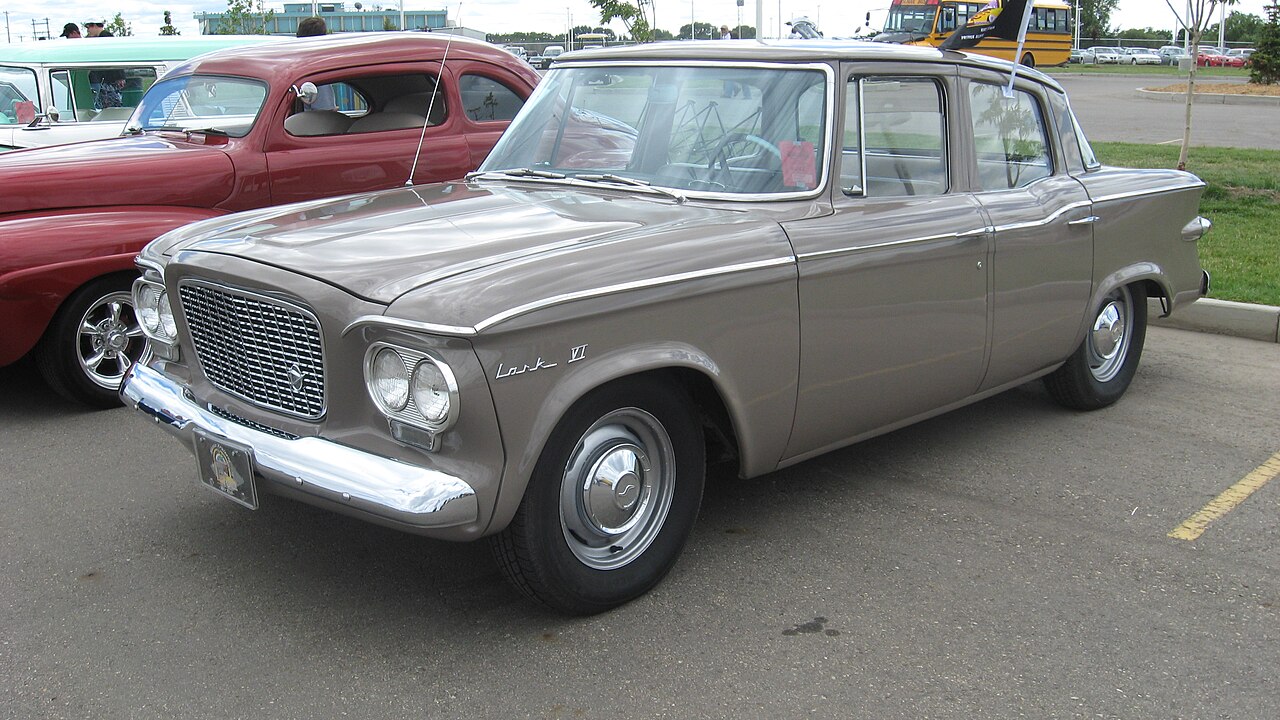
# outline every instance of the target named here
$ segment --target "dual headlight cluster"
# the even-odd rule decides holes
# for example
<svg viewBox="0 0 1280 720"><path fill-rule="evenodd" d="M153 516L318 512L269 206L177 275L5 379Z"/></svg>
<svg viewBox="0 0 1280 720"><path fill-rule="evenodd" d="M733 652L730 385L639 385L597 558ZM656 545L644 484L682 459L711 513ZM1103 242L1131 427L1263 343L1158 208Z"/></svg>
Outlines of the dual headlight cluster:
<svg viewBox="0 0 1280 720"><path fill-rule="evenodd" d="M377 342L366 353L365 376L369 394L381 411L391 419L393 432L397 432L397 423L403 423L427 430L433 434L441 432L453 424L458 414L458 386L451 368L441 360L421 351Z"/></svg>
<svg viewBox="0 0 1280 720"><path fill-rule="evenodd" d="M171 303L167 291L163 285L140 278L134 283L133 290L136 316L143 331L152 342L152 349L162 356L172 359L172 350L176 349L177 341L176 323Z"/></svg>

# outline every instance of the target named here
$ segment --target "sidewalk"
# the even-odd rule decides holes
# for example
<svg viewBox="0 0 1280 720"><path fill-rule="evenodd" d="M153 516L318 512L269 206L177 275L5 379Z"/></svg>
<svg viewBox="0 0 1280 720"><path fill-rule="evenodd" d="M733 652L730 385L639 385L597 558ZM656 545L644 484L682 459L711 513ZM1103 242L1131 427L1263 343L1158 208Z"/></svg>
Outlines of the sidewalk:
<svg viewBox="0 0 1280 720"><path fill-rule="evenodd" d="M1280 307L1242 303L1206 298L1202 298L1189 306L1179 309L1169 317L1160 319L1161 306L1157 299L1149 300L1149 322L1154 325L1241 337L1280 344Z"/></svg>

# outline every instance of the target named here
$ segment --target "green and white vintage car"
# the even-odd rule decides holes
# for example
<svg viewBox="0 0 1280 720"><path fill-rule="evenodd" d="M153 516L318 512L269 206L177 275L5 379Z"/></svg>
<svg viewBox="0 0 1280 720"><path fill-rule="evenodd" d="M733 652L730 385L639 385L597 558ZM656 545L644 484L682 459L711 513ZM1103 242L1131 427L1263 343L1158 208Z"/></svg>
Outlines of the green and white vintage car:
<svg viewBox="0 0 1280 720"><path fill-rule="evenodd" d="M194 449L202 483L249 508L280 495L448 541L491 537L501 566L518 588L552 607L577 614L604 611L650 590L671 569L696 522L707 463L730 462L742 478L763 474L1039 379L1058 402L1083 411L1107 406L1125 394L1139 365L1150 297L1171 312L1208 292L1195 245L1209 224L1197 214L1203 182L1186 172L1101 167L1054 79L1027 69L985 57L923 48L815 40L668 43L572 53L557 61L478 171L462 181L342 197L213 219L170 232L145 248L134 299L155 356L130 370L122 399Z"/></svg>
<svg viewBox="0 0 1280 720"><path fill-rule="evenodd" d="M32 43L4 45L0 53L0 151L60 144L118 136L146 90L170 68L191 57L228 47L286 40L269 36L219 36L138 38L132 37L63 39Z"/></svg>

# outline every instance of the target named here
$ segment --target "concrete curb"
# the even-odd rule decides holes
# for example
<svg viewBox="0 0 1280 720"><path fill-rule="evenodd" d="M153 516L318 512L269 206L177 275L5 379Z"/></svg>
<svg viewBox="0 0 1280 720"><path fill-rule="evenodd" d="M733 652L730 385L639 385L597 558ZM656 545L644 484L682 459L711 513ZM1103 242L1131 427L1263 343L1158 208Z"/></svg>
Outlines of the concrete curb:
<svg viewBox="0 0 1280 720"><path fill-rule="evenodd" d="M1194 96L1194 102L1198 104L1252 105L1275 106L1280 108L1280 97L1247 95L1204 93L1196 92ZM1167 101L1181 103L1185 103L1185 93L1148 90L1144 88L1136 88L1135 93L1137 97L1150 100Z"/></svg>
<svg viewBox="0 0 1280 720"><path fill-rule="evenodd" d="M1204 298L1180 309L1169 317L1160 319L1161 307L1158 299L1149 299L1149 320L1152 325L1241 337L1280 344L1280 307L1251 304Z"/></svg>

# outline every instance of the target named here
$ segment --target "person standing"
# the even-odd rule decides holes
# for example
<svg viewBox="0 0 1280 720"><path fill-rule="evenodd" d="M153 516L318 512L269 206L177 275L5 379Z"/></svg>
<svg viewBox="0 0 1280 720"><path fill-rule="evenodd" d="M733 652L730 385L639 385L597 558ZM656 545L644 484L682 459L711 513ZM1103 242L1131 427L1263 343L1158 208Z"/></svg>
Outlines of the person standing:
<svg viewBox="0 0 1280 720"><path fill-rule="evenodd" d="M733 39L729 29L727 25L722 25L720 29L721 35L720 39L724 40L728 40Z"/></svg>
<svg viewBox="0 0 1280 720"><path fill-rule="evenodd" d="M85 23L85 27L87 32L87 36L91 38L98 37L114 37L113 33L105 29L105 23L100 20L93 20Z"/></svg>
<svg viewBox="0 0 1280 720"><path fill-rule="evenodd" d="M336 110L337 106L333 86L328 84L318 86L316 97L308 104L304 104L304 111L323 110ZM327 35L327 24L323 18L313 16L300 20L296 33L296 37L301 38L322 36Z"/></svg>
<svg viewBox="0 0 1280 720"><path fill-rule="evenodd" d="M59 37L71 39L77 39L82 37L80 29L76 23L66 23Z"/></svg>

